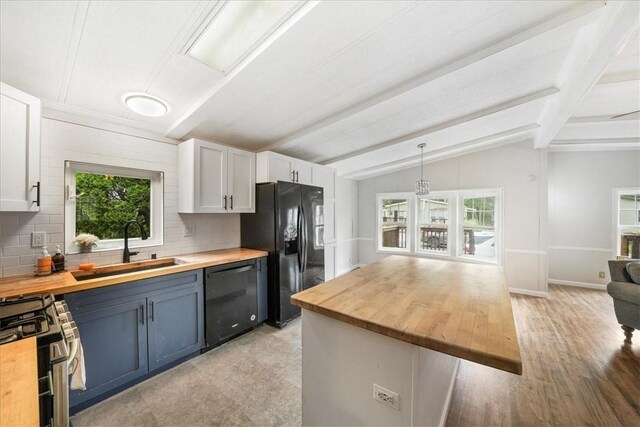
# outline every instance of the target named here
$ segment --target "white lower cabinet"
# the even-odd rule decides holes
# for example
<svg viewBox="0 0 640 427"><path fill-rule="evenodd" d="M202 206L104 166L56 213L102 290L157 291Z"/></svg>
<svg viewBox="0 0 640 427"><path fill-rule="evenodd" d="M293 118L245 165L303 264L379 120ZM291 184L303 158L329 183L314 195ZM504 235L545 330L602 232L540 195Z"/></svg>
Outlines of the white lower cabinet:
<svg viewBox="0 0 640 427"><path fill-rule="evenodd" d="M230 213L255 212L255 154L250 152L198 139L192 139L181 143L178 147L178 213Z"/></svg>
<svg viewBox="0 0 640 427"><path fill-rule="evenodd" d="M29 212L40 210L40 136L41 104L40 100L19 90L0 82L0 211Z"/></svg>

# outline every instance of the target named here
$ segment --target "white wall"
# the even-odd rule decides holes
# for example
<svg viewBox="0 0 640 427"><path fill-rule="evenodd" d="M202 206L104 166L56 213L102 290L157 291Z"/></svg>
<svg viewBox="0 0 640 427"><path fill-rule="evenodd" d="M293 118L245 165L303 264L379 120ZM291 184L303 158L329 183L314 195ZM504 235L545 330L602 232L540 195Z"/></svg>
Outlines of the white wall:
<svg viewBox="0 0 640 427"><path fill-rule="evenodd" d="M500 187L504 189L504 219L503 223L504 239L504 264L508 285L512 290L538 295L546 295L547 247L547 151L533 149L530 142L523 142L426 164L425 177L430 180L432 190L449 190L495 188ZM414 191L414 183L420 176L420 167L416 167L359 181L359 262L365 264L387 256L375 252L376 215L375 194L385 192ZM536 176L534 182L527 179L528 175Z"/></svg>
<svg viewBox="0 0 640 427"><path fill-rule="evenodd" d="M0 213L0 277L5 277L33 273L35 260L41 249L30 248L31 231L46 231L48 249L53 252L56 244L64 245L64 161L69 160L161 171L165 172L164 219L164 245L142 249L135 259L148 259L153 252L162 257L200 251L233 247L238 247L240 243L239 214L177 214L177 145L132 136L50 119L42 118L42 153L41 158L42 204L40 213ZM100 265L121 262L122 250L67 256L67 267L74 268L80 262L95 262ZM196 226L192 237L183 237L186 224Z"/></svg>
<svg viewBox="0 0 640 427"><path fill-rule="evenodd" d="M336 238L336 275L340 275L346 273L359 264L358 230L358 182L353 180L346 179L338 176L336 179L336 205L335 214Z"/></svg>
<svg viewBox="0 0 640 427"><path fill-rule="evenodd" d="M631 151L549 152L549 282L558 283L603 286L610 281L607 260L614 258L615 215L613 188L640 187L640 150ZM604 279L597 276L601 271L606 273Z"/></svg>

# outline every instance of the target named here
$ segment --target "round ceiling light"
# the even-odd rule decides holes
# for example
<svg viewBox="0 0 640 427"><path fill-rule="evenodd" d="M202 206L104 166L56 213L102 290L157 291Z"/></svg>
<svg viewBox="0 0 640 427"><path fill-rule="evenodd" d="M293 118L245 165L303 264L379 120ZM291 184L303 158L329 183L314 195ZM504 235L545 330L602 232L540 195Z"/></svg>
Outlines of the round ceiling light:
<svg viewBox="0 0 640 427"><path fill-rule="evenodd" d="M123 102L130 110L138 114L150 117L160 117L166 114L169 110L168 104L162 100L156 97L143 93L131 93L123 95Z"/></svg>

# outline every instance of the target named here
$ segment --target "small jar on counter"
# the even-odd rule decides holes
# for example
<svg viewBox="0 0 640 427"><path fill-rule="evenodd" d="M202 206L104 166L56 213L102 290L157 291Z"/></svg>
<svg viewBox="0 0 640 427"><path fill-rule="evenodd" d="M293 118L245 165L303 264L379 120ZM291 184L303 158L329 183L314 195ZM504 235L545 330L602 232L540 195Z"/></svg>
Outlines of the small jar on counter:
<svg viewBox="0 0 640 427"><path fill-rule="evenodd" d="M61 272L65 270L65 258L61 251L60 245L56 245L56 251L52 258L52 271L55 272Z"/></svg>

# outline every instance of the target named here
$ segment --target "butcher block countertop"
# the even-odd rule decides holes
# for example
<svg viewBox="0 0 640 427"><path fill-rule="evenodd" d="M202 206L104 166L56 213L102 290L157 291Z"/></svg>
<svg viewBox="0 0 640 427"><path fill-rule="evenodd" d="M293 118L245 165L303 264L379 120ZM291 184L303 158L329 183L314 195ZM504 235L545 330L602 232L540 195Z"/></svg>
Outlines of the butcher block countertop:
<svg viewBox="0 0 640 427"><path fill-rule="evenodd" d="M30 337L6 344L0 345L0 426L39 426L39 411L36 338Z"/></svg>
<svg viewBox="0 0 640 427"><path fill-rule="evenodd" d="M4 278L0 278L0 298L34 294L51 293L56 295L74 292L118 284L191 270L263 257L269 254L264 251L241 248L233 248L176 256L172 258L179 264L160 268L127 273L81 281L77 281L71 273L67 271L39 277L31 276L20 276Z"/></svg>
<svg viewBox="0 0 640 427"><path fill-rule="evenodd" d="M502 267L401 256L391 256L292 296L291 300L295 305L359 327L413 344L516 374L522 375L522 365L510 298Z"/></svg>

